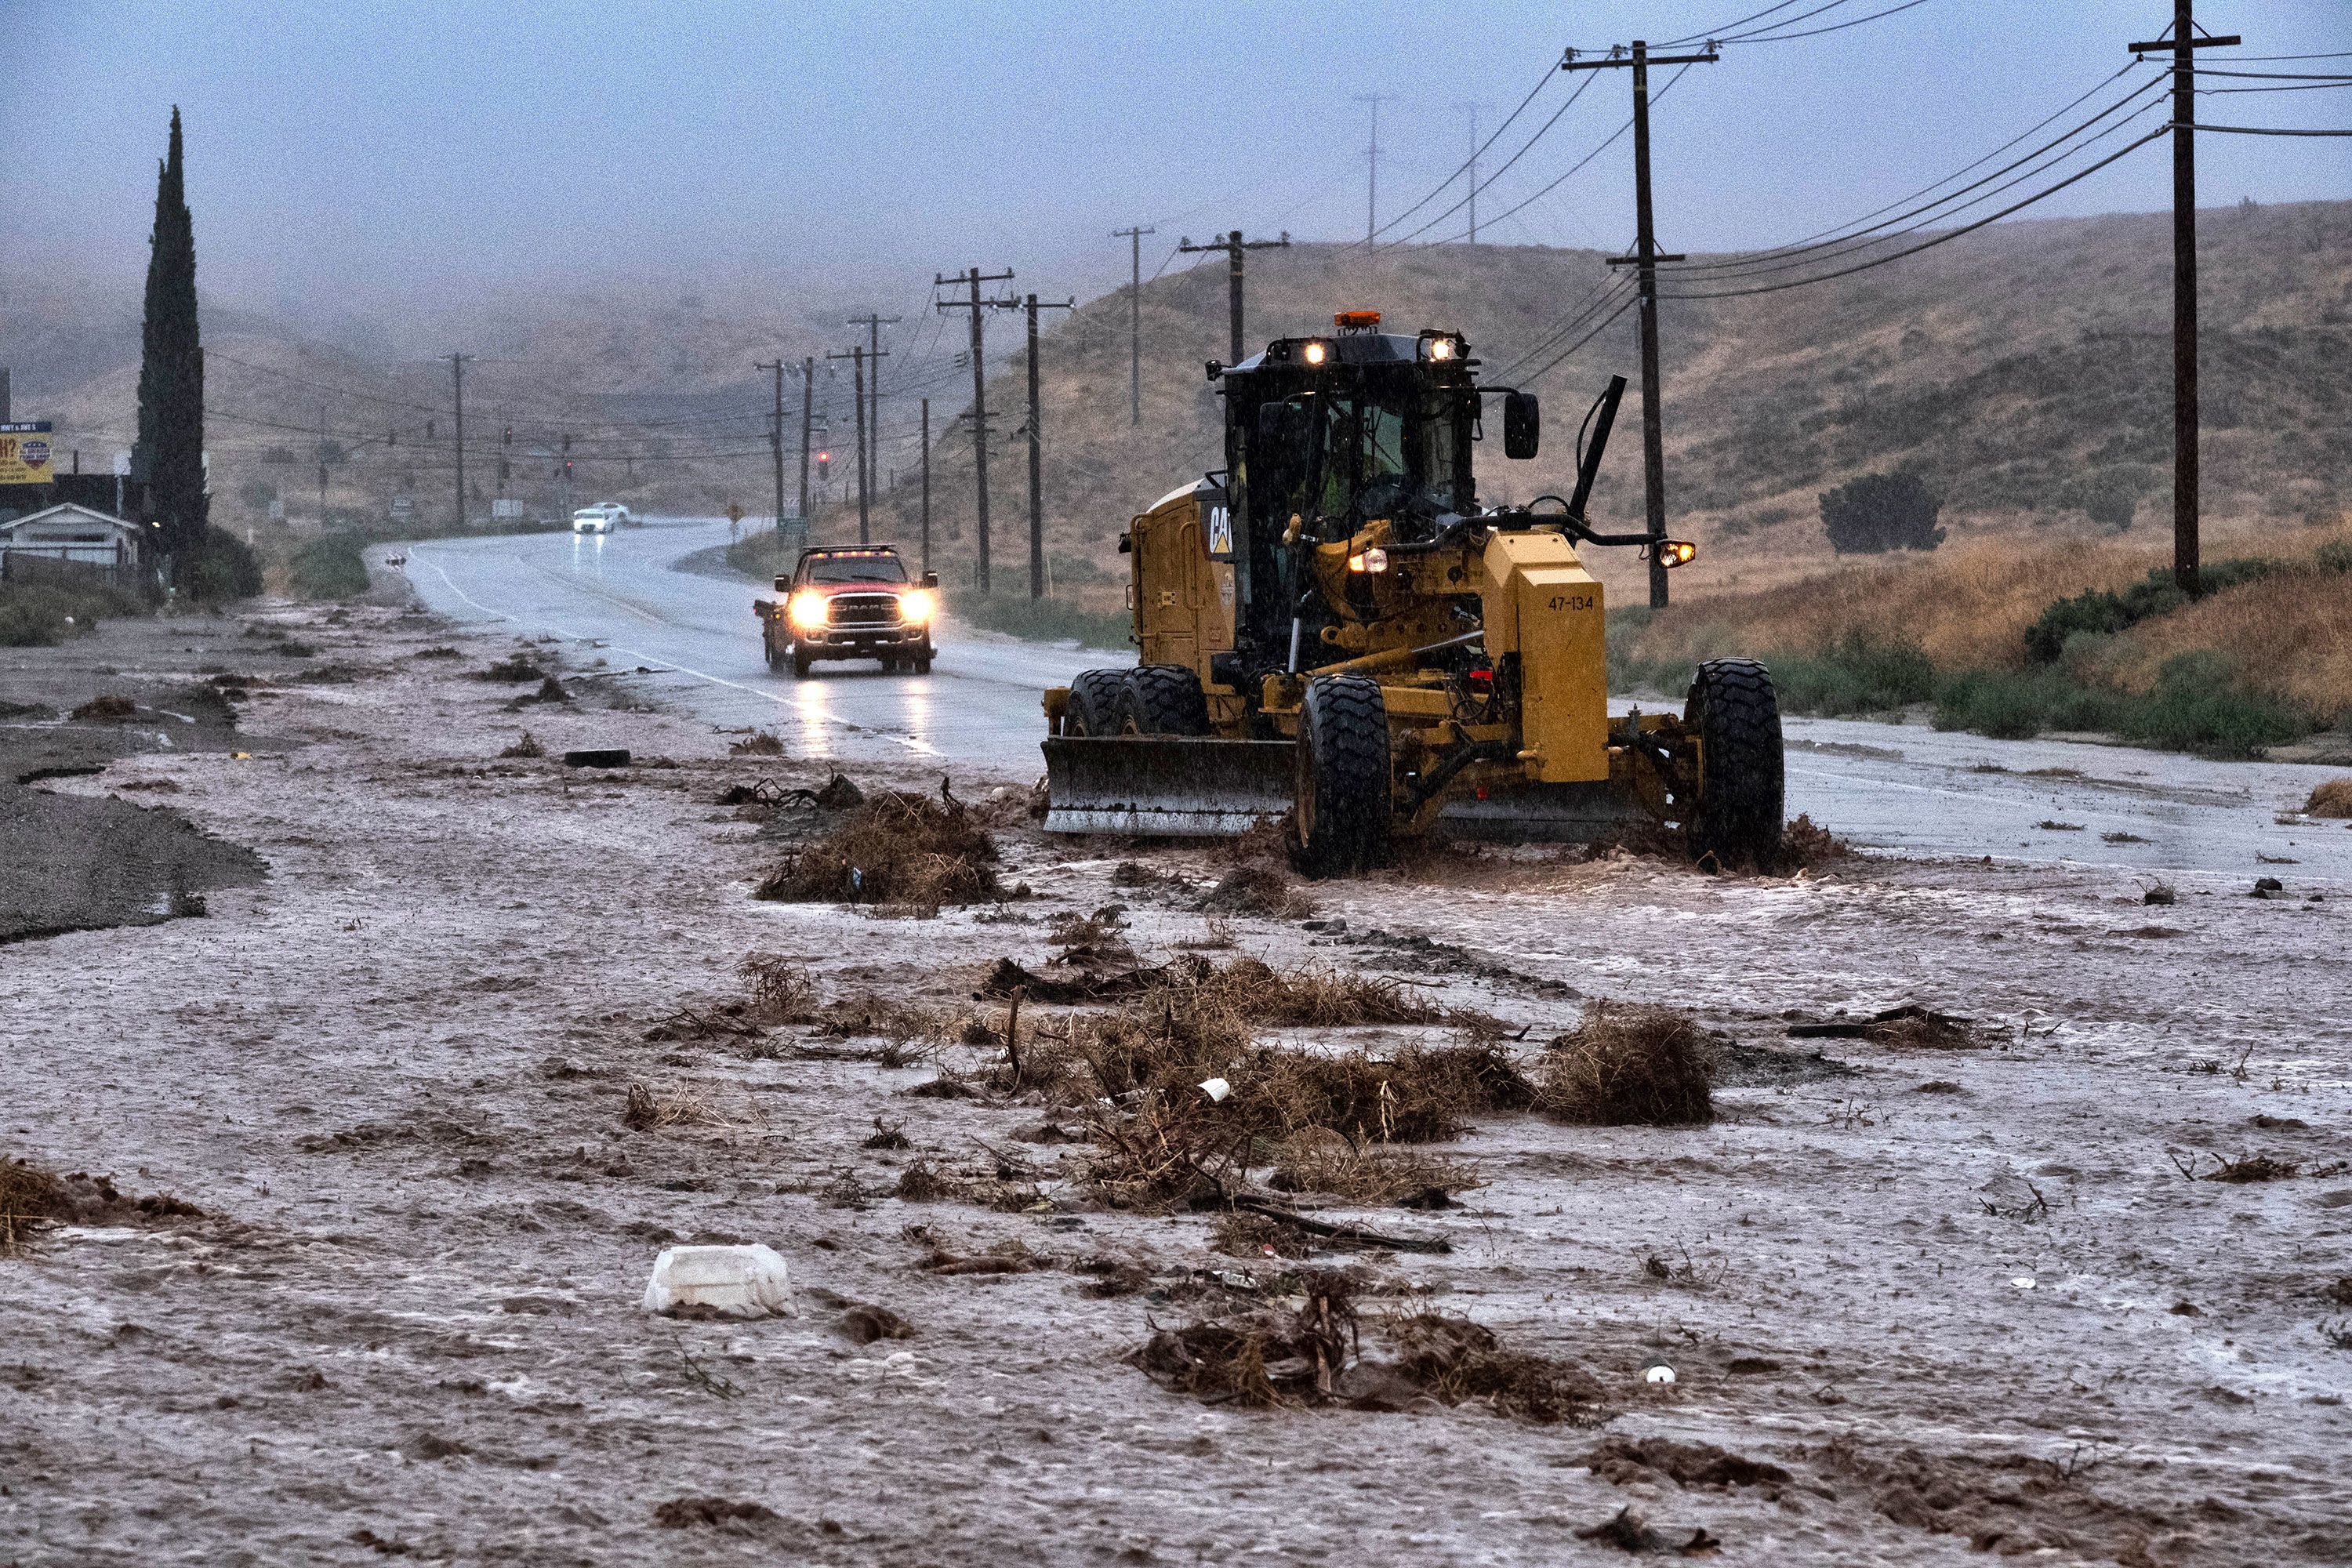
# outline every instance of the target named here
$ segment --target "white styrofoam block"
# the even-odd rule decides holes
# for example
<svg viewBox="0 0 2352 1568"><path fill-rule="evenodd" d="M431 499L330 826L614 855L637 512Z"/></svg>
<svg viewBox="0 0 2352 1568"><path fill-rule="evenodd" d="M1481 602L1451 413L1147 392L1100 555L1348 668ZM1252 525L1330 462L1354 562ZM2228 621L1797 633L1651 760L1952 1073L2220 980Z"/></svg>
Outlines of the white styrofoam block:
<svg viewBox="0 0 2352 1568"><path fill-rule="evenodd" d="M646 1310L665 1314L681 1309L700 1309L726 1317L752 1318L795 1314L785 1260L767 1245L685 1246L666 1248L658 1255L644 1297Z"/></svg>

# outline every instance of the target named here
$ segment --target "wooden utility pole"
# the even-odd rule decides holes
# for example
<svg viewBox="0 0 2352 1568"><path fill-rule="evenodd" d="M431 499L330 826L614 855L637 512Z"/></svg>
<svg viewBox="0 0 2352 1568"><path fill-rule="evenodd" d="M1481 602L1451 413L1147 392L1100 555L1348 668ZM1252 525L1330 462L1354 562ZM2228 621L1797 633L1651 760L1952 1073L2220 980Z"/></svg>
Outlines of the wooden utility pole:
<svg viewBox="0 0 2352 1568"><path fill-rule="evenodd" d="M1286 230L1276 241L1244 241L1242 230L1234 230L1223 237L1196 247L1187 237L1180 242L1179 253L1225 251L1229 258L1229 290L1230 363L1239 363L1244 357L1244 254L1250 249L1287 247L1291 243Z"/></svg>
<svg viewBox="0 0 2352 1568"><path fill-rule="evenodd" d="M928 575L930 571L930 514L929 400L926 397L920 400L921 493L920 522L921 526L921 561L923 573Z"/></svg>
<svg viewBox="0 0 2352 1568"><path fill-rule="evenodd" d="M776 362L755 362L755 368L773 371L773 406L772 421L771 440L773 468L775 519L773 527L780 531L782 527L784 486L783 482L782 423L783 412L782 384L784 363L781 359Z"/></svg>
<svg viewBox="0 0 2352 1568"><path fill-rule="evenodd" d="M1039 312L1041 309L1073 309L1076 301L1043 303L1033 291L1024 297L1027 324L1028 465L1030 527L1030 597L1034 602L1045 595L1045 563L1042 523L1042 495L1041 392L1039 355Z"/></svg>
<svg viewBox="0 0 2352 1568"><path fill-rule="evenodd" d="M319 516L321 533L327 529L328 454L328 429L326 406L322 402L320 406L320 433L317 452L319 500Z"/></svg>
<svg viewBox="0 0 2352 1568"><path fill-rule="evenodd" d="M1665 535L1664 480L1655 265L1685 258L1656 251L1653 217L1647 73L1649 65L1713 63L1720 58L1711 49L1701 54L1649 58L1643 40L1635 40L1623 58L1613 47L1606 58L1580 61L1571 49L1559 68L1572 70L1628 66L1632 68L1637 226L1636 251L1632 258L1609 258L1609 265L1635 265L1639 289L1638 326L1643 395L1643 452L1647 533L1655 541ZM1652 548L1649 572L1650 606L1662 608L1668 604L1668 571L1656 548Z"/></svg>
<svg viewBox="0 0 2352 1568"><path fill-rule="evenodd" d="M886 355L878 347L878 327L883 324L897 324L900 318L883 318L870 311L866 317L849 319L848 325L866 325L869 333L867 357L872 367L867 394L872 447L866 459L867 486L877 494L880 494L878 458L882 425L879 408L879 360Z"/></svg>
<svg viewBox="0 0 2352 1568"><path fill-rule="evenodd" d="M870 542L870 480L873 471L868 436L866 390L866 346L856 343L847 353L830 353L825 356L830 360L846 358L853 360L856 447L856 476L860 545Z"/></svg>
<svg viewBox="0 0 2352 1568"><path fill-rule="evenodd" d="M1368 195L1367 246L1372 245L1377 229L1378 107L1382 100L1395 98L1393 94L1367 93L1351 95L1351 101L1369 104L1370 117L1370 132L1368 152Z"/></svg>
<svg viewBox="0 0 2352 1568"><path fill-rule="evenodd" d="M462 364L475 356L453 353L447 356L452 365L455 422L456 477L456 526L461 530L465 527L466 508L464 422Z"/></svg>
<svg viewBox="0 0 2352 1568"><path fill-rule="evenodd" d="M2135 55L2168 50L2173 59L2173 137L2174 477L2174 576L2182 592L2193 595L2200 589L2200 491L2197 241L2194 148L2194 50L2200 47L2236 46L2242 41L2238 35L2193 37L2192 0L2174 0L2174 19L2169 37L2129 44Z"/></svg>
<svg viewBox="0 0 2352 1568"><path fill-rule="evenodd" d="M801 440L798 499L804 543L807 539L810 514L809 504L809 479L813 413L814 356L803 356L803 396Z"/></svg>
<svg viewBox="0 0 2352 1568"><path fill-rule="evenodd" d="M1131 239L1130 337L1130 385L1131 426L1140 426L1139 367L1140 249L1139 245L1140 236L1156 233L1156 227L1139 226L1113 232L1113 237L1125 237Z"/></svg>
<svg viewBox="0 0 2352 1568"><path fill-rule="evenodd" d="M968 309L971 312L970 361L973 377L972 433L977 506L977 530L975 586L983 598L991 592L991 552L989 496L986 458L985 375L983 359L983 310L990 308L1003 308L1014 302L1004 300L983 301L980 291L982 282L1010 280L1015 276L1010 268L996 274L983 274L977 265L952 278L935 274L935 286L968 285L969 300L935 300L937 310Z"/></svg>

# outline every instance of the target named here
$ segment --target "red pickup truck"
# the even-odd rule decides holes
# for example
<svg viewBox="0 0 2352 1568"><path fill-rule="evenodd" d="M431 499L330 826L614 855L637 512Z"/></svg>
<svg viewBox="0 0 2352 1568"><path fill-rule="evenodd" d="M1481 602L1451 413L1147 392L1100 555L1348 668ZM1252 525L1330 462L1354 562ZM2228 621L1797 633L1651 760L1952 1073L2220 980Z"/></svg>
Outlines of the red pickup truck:
<svg viewBox="0 0 2352 1568"><path fill-rule="evenodd" d="M793 574L773 579L780 600L756 599L753 608L761 624L766 659L772 671L789 664L796 678L807 678L815 660L878 658L885 670L929 674L935 653L931 632L937 607L938 575L927 573L914 582L893 546L814 547L803 552Z"/></svg>

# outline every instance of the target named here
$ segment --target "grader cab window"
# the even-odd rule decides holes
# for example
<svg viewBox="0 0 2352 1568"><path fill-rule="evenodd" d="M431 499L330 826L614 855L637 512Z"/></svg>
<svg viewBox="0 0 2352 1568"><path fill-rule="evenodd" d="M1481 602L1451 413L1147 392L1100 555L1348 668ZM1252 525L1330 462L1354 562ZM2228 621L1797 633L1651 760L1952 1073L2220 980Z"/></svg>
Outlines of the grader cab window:
<svg viewBox="0 0 2352 1568"><path fill-rule="evenodd" d="M1469 504L1465 432L1471 411L1462 393L1401 379L1391 386L1362 385L1334 394L1307 395L1287 401L1298 413L1286 420L1267 420L1268 428L1294 437L1279 456L1259 442L1261 500L1273 501L1271 516L1297 512L1310 522L1310 536L1326 540L1343 538L1369 519L1393 517L1410 532L1410 521L1461 510ZM1266 480L1281 474L1280 496Z"/></svg>

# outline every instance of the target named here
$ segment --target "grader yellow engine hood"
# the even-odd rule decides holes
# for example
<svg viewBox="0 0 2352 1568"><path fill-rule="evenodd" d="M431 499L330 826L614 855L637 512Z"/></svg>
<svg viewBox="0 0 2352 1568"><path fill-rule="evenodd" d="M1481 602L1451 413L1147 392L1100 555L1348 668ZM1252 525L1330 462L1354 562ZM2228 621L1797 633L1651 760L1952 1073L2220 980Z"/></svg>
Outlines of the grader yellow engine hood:
<svg viewBox="0 0 2352 1568"><path fill-rule="evenodd" d="M1570 542L1559 532L1496 532L1483 557L1482 611L1486 649L1496 668L1516 654L1519 671L1523 741L1519 759L1535 783L1556 784L1603 781L1610 776L1603 588L1582 566Z"/></svg>

